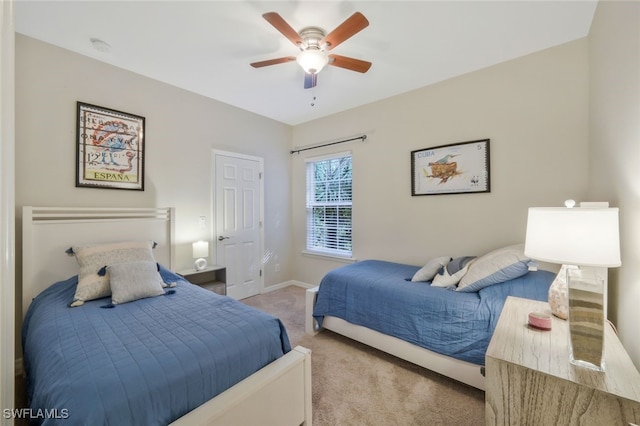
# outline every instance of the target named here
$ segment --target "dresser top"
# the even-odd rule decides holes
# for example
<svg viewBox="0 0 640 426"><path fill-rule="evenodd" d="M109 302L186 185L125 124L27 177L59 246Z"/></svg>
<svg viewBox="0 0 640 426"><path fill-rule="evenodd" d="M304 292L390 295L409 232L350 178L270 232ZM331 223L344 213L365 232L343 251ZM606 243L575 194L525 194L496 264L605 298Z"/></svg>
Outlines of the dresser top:
<svg viewBox="0 0 640 426"><path fill-rule="evenodd" d="M634 401L640 402L640 374L633 364L610 324L605 325L605 372L600 372L571 364L569 360L569 323L552 315L552 330L544 331L533 328L528 325L528 313L535 312L551 313L548 303L518 298L509 296L506 302L486 353L486 358L492 358L534 370Z"/></svg>

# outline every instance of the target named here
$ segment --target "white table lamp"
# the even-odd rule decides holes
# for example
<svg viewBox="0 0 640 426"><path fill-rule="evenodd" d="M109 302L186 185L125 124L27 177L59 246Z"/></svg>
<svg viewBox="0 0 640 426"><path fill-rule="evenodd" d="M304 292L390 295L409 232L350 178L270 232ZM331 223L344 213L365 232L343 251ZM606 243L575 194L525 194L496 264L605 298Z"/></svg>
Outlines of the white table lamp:
<svg viewBox="0 0 640 426"><path fill-rule="evenodd" d="M207 265L207 261L206 259L209 255L209 246L208 242L204 241L193 242L192 248L193 250L193 257L196 258L195 264L195 268L197 271L201 271L205 269Z"/></svg>
<svg viewBox="0 0 640 426"><path fill-rule="evenodd" d="M621 266L619 235L618 208L608 208L608 203L582 203L580 208L529 208L525 247L525 254L533 259L564 265L549 291L549 302L555 315L562 317L564 312L568 312L570 331L571 363L603 371L604 367L604 323L606 311L607 268ZM568 295L565 302L562 296L563 292Z"/></svg>

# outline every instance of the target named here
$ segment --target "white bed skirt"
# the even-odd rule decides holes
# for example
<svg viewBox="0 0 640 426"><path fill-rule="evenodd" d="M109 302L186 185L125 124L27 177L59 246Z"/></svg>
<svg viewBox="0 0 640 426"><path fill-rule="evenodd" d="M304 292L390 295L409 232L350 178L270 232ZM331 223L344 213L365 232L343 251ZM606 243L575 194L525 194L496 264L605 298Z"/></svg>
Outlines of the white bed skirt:
<svg viewBox="0 0 640 426"><path fill-rule="evenodd" d="M485 390L485 379L481 367L475 364L442 355L399 339L359 325L355 325L337 317L325 316L323 320L323 329L327 329L355 340L433 371L479 389ZM313 312L319 287L315 287L306 291L305 320L305 332L309 335L315 335L321 330L313 317Z"/></svg>

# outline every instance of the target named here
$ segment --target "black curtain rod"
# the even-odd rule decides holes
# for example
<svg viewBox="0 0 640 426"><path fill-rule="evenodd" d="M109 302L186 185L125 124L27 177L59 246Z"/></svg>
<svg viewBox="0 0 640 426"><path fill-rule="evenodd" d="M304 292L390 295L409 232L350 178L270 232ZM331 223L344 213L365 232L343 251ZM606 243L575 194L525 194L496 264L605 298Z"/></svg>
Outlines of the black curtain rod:
<svg viewBox="0 0 640 426"><path fill-rule="evenodd" d="M289 154L299 153L303 151L329 146L333 145L352 141L361 139L362 141L366 140L367 136L365 135L361 135L363 136L356 137L349 139L324 144L323 144L295 150L291 150Z"/></svg>

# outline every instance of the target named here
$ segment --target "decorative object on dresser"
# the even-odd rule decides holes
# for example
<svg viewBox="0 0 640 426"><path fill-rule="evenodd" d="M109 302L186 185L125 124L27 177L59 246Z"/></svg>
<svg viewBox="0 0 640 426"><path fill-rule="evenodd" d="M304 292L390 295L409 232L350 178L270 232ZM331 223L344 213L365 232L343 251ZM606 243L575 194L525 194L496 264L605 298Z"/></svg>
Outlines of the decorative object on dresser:
<svg viewBox="0 0 640 426"><path fill-rule="evenodd" d="M581 203L581 207L573 208L574 202L568 200L565 208L529 208L526 236L525 253L534 259L566 265L561 268L561 272L566 271L566 281L568 292L568 314L570 333L570 363L602 371L605 367L604 358L604 334L606 313L607 267L621 266L618 219L618 208L608 208L608 203ZM558 307L559 297L550 289L549 302L554 313L563 311L563 307ZM562 277L556 281L562 285Z"/></svg>
<svg viewBox="0 0 640 426"><path fill-rule="evenodd" d="M547 425L588 426L640 424L640 375L610 324L605 324L607 369L603 372L578 367L565 361L569 354L568 344L569 322L550 315L552 326L551 331L540 331L527 325L527 314L532 311L551 314L547 302L536 301L508 296L486 353L486 372L485 415L486 425Z"/></svg>
<svg viewBox="0 0 640 426"><path fill-rule="evenodd" d="M549 314L542 312L530 312L528 315L528 324L532 327L536 328L540 330L544 330L546 331L551 330L552 326L552 318Z"/></svg>
<svg viewBox="0 0 640 426"><path fill-rule="evenodd" d="M206 259L209 255L209 246L208 242L204 241L197 241L199 242L194 242L192 246L193 256L196 260L194 265L196 271L201 271L205 269L207 265L207 261Z"/></svg>

